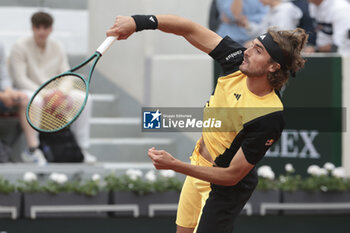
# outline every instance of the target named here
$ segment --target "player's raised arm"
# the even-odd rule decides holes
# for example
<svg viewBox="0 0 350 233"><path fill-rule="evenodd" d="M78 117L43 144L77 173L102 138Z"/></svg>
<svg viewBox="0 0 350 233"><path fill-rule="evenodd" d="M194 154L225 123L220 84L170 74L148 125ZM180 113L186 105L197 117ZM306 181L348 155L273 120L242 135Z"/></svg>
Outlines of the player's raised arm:
<svg viewBox="0 0 350 233"><path fill-rule="evenodd" d="M182 36L194 46L199 49L206 53L210 53L218 44L222 38L214 32L208 29L203 26L192 21L178 16L172 15L135 15L131 17L123 16L118 16L114 24L107 32L107 36L116 36L119 40L126 39L132 34L136 31L141 31L147 29L158 29L164 32L178 35Z"/></svg>
<svg viewBox="0 0 350 233"><path fill-rule="evenodd" d="M187 19L178 16L172 15L157 15L158 23L158 29L164 32L171 33L182 36L194 46L199 49L206 53L209 53L218 45L222 38L214 32L208 29L201 25Z"/></svg>

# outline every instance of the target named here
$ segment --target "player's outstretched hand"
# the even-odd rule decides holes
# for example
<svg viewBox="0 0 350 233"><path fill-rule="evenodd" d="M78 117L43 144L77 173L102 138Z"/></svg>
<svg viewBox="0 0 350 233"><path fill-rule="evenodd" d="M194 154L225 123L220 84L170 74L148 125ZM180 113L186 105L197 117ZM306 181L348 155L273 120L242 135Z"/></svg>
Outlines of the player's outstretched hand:
<svg viewBox="0 0 350 233"><path fill-rule="evenodd" d="M115 21L113 25L106 33L107 36L113 36L117 37L118 40L124 40L126 39L132 34L136 31L136 24L134 20L131 16L117 16Z"/></svg>
<svg viewBox="0 0 350 233"><path fill-rule="evenodd" d="M163 150L156 150L153 146L152 148L148 150L148 155L152 161L155 168L159 170L162 169L169 169L174 170L177 160L172 155L167 152Z"/></svg>

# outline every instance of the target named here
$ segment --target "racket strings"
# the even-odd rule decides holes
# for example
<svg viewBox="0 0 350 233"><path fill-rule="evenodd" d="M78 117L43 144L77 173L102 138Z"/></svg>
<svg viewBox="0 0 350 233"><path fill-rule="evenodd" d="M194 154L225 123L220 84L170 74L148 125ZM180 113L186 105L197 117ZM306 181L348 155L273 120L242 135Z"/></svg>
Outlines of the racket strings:
<svg viewBox="0 0 350 233"><path fill-rule="evenodd" d="M80 77L73 75L64 75L53 80L43 87L33 98L28 110L28 116L32 125L39 129L47 131L53 131L64 127L73 120L80 112L84 105L86 96L86 86L84 81Z"/></svg>

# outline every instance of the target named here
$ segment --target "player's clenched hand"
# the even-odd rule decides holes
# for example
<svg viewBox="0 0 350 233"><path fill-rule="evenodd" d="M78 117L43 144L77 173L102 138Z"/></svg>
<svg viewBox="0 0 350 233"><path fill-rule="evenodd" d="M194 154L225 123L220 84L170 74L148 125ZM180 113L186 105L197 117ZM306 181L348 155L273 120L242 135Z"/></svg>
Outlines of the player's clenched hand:
<svg viewBox="0 0 350 233"><path fill-rule="evenodd" d="M152 161L156 169L174 169L176 161L177 161L172 155L167 152L163 150L156 150L154 147L148 150L148 155Z"/></svg>
<svg viewBox="0 0 350 233"><path fill-rule="evenodd" d="M132 34L136 31L136 24L133 18L129 16L117 16L117 17L112 27L108 30L107 31L107 36L113 36L117 37L118 40L122 40L126 39Z"/></svg>

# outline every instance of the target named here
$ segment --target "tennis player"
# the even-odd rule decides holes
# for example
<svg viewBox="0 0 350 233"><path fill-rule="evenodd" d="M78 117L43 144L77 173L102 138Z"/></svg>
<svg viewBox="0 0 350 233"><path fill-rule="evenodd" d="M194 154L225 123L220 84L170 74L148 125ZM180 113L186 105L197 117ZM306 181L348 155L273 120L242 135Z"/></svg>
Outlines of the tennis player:
<svg viewBox="0 0 350 233"><path fill-rule="evenodd" d="M215 232L224 233L232 233L234 221L250 197L258 182L255 165L264 157L266 152L275 141L279 139L284 126L283 107L278 91L287 81L289 76L303 67L305 60L301 57L300 52L307 41L307 34L301 29L286 31L277 31L271 29L266 33L254 39L251 45L246 49L228 37L223 38L204 27L189 20L174 15L136 15L131 17L118 16L114 24L107 32L107 36L116 36L119 40L126 39L136 31L147 29L158 29L164 32L182 36L195 47L210 55L214 59L220 63L223 71L223 76L219 78L215 91L208 102L206 108L220 107L239 108L254 108L259 109L255 114L243 115L239 114L233 115L226 119L238 125L238 132L203 132L202 136L197 142L191 157L191 164L180 161L165 151L153 148L149 149L148 154L157 169L171 169L177 172L187 175L180 197L176 222L178 233L211 233Z"/></svg>

